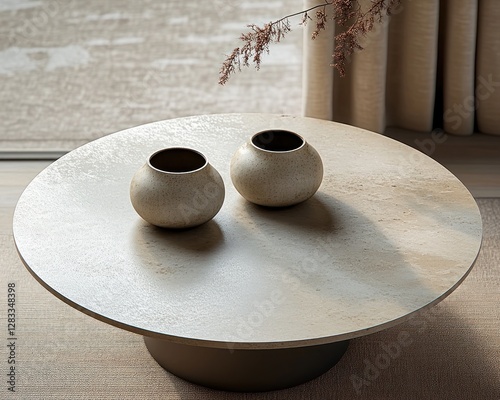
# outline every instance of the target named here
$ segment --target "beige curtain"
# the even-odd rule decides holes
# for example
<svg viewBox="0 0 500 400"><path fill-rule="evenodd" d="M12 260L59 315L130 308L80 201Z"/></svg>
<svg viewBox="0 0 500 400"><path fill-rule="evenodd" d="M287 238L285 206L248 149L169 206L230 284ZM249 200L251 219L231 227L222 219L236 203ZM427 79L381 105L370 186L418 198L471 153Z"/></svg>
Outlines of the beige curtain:
<svg viewBox="0 0 500 400"><path fill-rule="evenodd" d="M334 48L333 36L340 28L330 21L326 31L321 33L315 41L310 39L315 24L309 23L304 32L303 113L307 116L338 121L382 133L388 125L411 130L429 132L436 128L443 128L446 132L461 135L467 135L477 132L500 135L500 0L403 0L392 16L377 26L362 42L364 50L354 53L348 66L346 76L341 78L335 68L331 67ZM304 8L324 2L320 0L304 0ZM366 6L371 0L361 0L361 4Z"/></svg>

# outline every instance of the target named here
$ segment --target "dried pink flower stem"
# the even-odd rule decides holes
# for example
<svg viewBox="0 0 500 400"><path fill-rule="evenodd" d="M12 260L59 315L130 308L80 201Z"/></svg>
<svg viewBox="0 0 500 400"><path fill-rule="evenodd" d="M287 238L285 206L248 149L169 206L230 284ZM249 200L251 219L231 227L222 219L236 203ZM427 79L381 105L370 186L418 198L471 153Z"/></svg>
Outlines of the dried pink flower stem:
<svg viewBox="0 0 500 400"><path fill-rule="evenodd" d="M351 54L356 50L362 50L359 40L361 35L365 35L372 30L375 22L381 22L384 15L390 15L394 7L399 4L401 0L372 0L371 6L366 12L362 12L361 7L358 0L325 0L323 3L295 13L290 14L273 22L266 23L262 28L252 24L247 26L252 30L240 36L243 45L234 49L223 63L220 71L219 84L226 84L230 76L237 71L241 71L241 65L248 67L252 61L259 70L263 53L269 53L269 44L280 42L287 33L291 31L289 19L299 15L303 16L301 25L305 25L311 19L309 12L316 10L315 15L316 28L312 34L313 41L325 28L328 18L327 7L331 6L333 10L333 19L341 26L349 25L347 29L334 37L335 43L335 50L333 56L333 66L338 70L341 76L345 75L346 62Z"/></svg>

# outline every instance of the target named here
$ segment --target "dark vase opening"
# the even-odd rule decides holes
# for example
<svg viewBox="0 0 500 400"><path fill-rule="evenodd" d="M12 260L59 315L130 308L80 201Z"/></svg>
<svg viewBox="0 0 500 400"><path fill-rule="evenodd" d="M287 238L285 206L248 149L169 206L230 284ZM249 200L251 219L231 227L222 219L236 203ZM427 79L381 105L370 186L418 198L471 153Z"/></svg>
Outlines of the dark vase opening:
<svg viewBox="0 0 500 400"><path fill-rule="evenodd" d="M150 166L160 171L165 172L177 173L190 172L200 169L207 164L206 158L200 153L194 150L186 148L169 148L158 151L150 157L149 162Z"/></svg>
<svg viewBox="0 0 500 400"><path fill-rule="evenodd" d="M292 132L284 130L268 130L255 134L252 139L252 143L257 147L264 150L278 152L285 152L295 150L299 148L304 144L304 140L298 135Z"/></svg>

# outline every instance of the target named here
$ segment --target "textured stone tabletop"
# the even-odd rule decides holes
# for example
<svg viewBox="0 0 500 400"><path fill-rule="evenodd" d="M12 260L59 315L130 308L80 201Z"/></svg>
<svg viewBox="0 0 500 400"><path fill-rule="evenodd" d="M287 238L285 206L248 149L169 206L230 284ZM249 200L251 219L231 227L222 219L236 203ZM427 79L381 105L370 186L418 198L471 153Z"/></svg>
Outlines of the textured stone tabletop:
<svg viewBox="0 0 500 400"><path fill-rule="evenodd" d="M167 120L126 130L91 142L62 157L37 176L21 196L14 215L13 230L18 251L29 270L51 292L74 307L105 322L137 333L205 346L248 348L290 347L339 341L368 334L394 325L447 296L464 280L479 252L482 233L481 218L474 199L460 181L439 164L415 150L378 134L336 123L305 118L262 114L227 114ZM135 212L129 200L129 184L134 173L155 150L172 146L197 148L222 175L226 188L226 201L215 219L197 228L179 232L165 231L147 224ZM229 175L229 161L234 151L254 133L269 128L292 130L304 137L322 156L325 173L323 183L315 196L300 205L283 209L267 209L249 204L233 188Z"/></svg>

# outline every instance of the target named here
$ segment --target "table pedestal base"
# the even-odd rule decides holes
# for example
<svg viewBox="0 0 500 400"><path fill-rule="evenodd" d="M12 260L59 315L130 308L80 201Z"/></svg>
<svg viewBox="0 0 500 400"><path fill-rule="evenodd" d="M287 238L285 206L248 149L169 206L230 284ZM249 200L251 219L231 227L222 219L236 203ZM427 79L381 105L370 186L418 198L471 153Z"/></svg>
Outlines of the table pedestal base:
<svg viewBox="0 0 500 400"><path fill-rule="evenodd" d="M348 346L348 341L339 342L328 344L295 348L275 349L256 349L246 350L226 348L212 348L174 343L149 337L144 337L146 347L155 360L165 369L175 375L190 382L220 390L247 392L266 391L282 389L304 383L323 374L335 365L342 357Z"/></svg>

